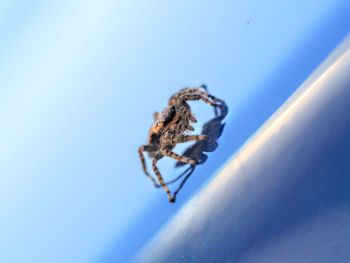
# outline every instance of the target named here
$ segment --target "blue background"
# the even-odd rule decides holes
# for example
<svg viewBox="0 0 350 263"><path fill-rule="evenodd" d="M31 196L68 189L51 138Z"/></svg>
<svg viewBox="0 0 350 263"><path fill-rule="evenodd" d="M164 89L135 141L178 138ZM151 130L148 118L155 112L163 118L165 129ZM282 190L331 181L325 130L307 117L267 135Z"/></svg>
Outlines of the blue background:
<svg viewBox="0 0 350 263"><path fill-rule="evenodd" d="M154 1L0 1L0 197L0 262L122 262L135 253L209 178L308 76L346 35L350 27L350 5L347 0L293 1L284 4L279 1L178 1L174 2ZM137 154L138 146L145 143L153 112L163 108L169 96L184 86L193 86L206 83L213 94L226 100L229 107L225 130L216 152L211 154L205 166L199 167L186 184L175 205L169 206L164 192L154 189L142 173ZM196 104L193 107L203 113L197 117L202 121L208 120L211 108ZM166 161L161 172L168 177L177 173Z"/></svg>

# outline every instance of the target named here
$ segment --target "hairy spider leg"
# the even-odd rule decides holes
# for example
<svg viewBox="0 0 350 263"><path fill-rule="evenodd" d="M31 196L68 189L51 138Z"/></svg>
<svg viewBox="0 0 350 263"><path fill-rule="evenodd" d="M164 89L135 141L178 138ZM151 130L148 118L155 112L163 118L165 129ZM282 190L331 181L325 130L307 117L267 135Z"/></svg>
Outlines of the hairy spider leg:
<svg viewBox="0 0 350 263"><path fill-rule="evenodd" d="M195 89L191 88L184 88L174 95L169 99L168 103L169 107L171 105L177 105L179 101L181 101L180 97L181 98L184 94L190 93L188 92ZM186 106L183 110L182 108L182 113L186 113L186 114L191 122L196 123L197 121L197 120L193 114L191 112L190 107L186 102L182 101L181 103L185 103L187 107Z"/></svg>
<svg viewBox="0 0 350 263"><path fill-rule="evenodd" d="M193 94L198 92L198 93L208 97L215 101L220 103L224 104L226 103L222 100L218 98L217 98L209 93L206 84L205 86L204 84L199 87L195 88L188 88L187 92L185 93L189 93Z"/></svg>
<svg viewBox="0 0 350 263"><path fill-rule="evenodd" d="M207 88L205 85L201 85L200 87L190 88L185 88L181 90L175 95L170 99L170 101L179 100L182 96L187 95L195 95L195 94L204 96L209 98L213 100L217 104L221 104L225 105L225 102L222 100L208 93ZM220 108L221 108L220 106L216 106Z"/></svg>
<svg viewBox="0 0 350 263"><path fill-rule="evenodd" d="M194 94L198 92L205 92L207 90L201 87L194 87L196 88L185 87L171 97L168 102L170 106L171 105L174 105L183 95L190 94ZM202 90L204 89L204 91Z"/></svg>
<svg viewBox="0 0 350 263"><path fill-rule="evenodd" d="M192 115L194 114L190 114L189 117L190 121L196 123L197 121L197 119Z"/></svg>
<svg viewBox="0 0 350 263"><path fill-rule="evenodd" d="M194 165L200 164L198 163L200 162L191 159L184 156L179 155L172 151L166 148L163 148L163 146L160 150L163 155L166 156L170 157L178 161L189 164Z"/></svg>
<svg viewBox="0 0 350 263"><path fill-rule="evenodd" d="M190 141L194 141L207 140L208 138L208 136L204 135L185 135L181 134L181 135L175 137L174 139L174 143L182 143Z"/></svg>
<svg viewBox="0 0 350 263"><path fill-rule="evenodd" d="M169 202L173 203L174 201L174 200L169 189L165 183L161 174L157 166L156 167L157 160L155 157L152 161L152 166L153 170L156 175L159 182L162 187L167 194L169 201Z"/></svg>
<svg viewBox="0 0 350 263"><path fill-rule="evenodd" d="M186 129L190 131L194 131L195 130L193 126L189 125L187 125Z"/></svg>
<svg viewBox="0 0 350 263"><path fill-rule="evenodd" d="M153 177L148 173L146 164L145 159L143 153L144 152L148 152L152 151L152 146L148 145L142 145L144 146L140 146L138 150L140 160L141 160L142 167L145 174L153 183L156 188L159 188L160 186L157 182L155 178Z"/></svg>
<svg viewBox="0 0 350 263"><path fill-rule="evenodd" d="M190 141L196 141L207 140L209 136L205 135L189 135L181 134L175 135L177 134L172 134L167 138L163 140L164 144L170 145L174 145L178 143L184 143Z"/></svg>
<svg viewBox="0 0 350 263"><path fill-rule="evenodd" d="M221 108L222 111L224 106L225 107L226 107L226 103L222 100L210 94L209 93L206 85L202 84L204 85L201 85L201 88L205 90L205 92L201 91L198 91L201 93L207 96L212 99L212 100L218 104L224 105ZM218 116L219 114L217 107L215 107L214 110L215 116Z"/></svg>
<svg viewBox="0 0 350 263"><path fill-rule="evenodd" d="M184 95L180 98L186 101L197 100L201 100L210 105L214 107L218 107L218 108L222 109L226 108L224 106L216 103L208 99L208 97L202 94L188 94Z"/></svg>
<svg viewBox="0 0 350 263"><path fill-rule="evenodd" d="M210 95L208 91L208 89L206 85L204 84L203 83L200 87L205 90L205 93L209 95ZM217 107L214 107L214 112L215 116L218 116L218 111Z"/></svg>
<svg viewBox="0 0 350 263"><path fill-rule="evenodd" d="M203 91L204 90L198 90L197 92L200 94L208 97L214 101L222 104L224 104L226 103L222 100L208 93L207 90Z"/></svg>
<svg viewBox="0 0 350 263"><path fill-rule="evenodd" d="M186 106L184 107L180 107L178 114L178 115L183 116L183 121L179 123L178 129L185 131L186 130L192 131L196 130L190 125L190 122L197 122L196 118L195 118L191 112L189 105L186 102L182 101L181 100L181 104Z"/></svg>

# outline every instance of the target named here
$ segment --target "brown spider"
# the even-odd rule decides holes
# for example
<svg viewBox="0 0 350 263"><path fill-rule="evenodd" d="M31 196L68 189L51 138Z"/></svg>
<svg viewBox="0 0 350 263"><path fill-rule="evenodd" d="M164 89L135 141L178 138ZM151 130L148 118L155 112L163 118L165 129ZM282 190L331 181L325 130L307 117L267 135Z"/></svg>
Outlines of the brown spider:
<svg viewBox="0 0 350 263"><path fill-rule="evenodd" d="M184 131L194 131L194 129L191 125L191 122L195 123L197 121L191 111L188 101L201 100L214 107L222 109L225 107L223 101L213 96L208 93L205 86L203 86L192 88L183 88L169 99L167 107L160 113L154 113L154 121L149 131L148 140L148 144L139 147L138 151L144 173L153 183L155 187L162 187L167 194L168 198L171 203L175 203L175 200L163 179L156 165L157 161L165 156L170 157L180 162L195 166L199 164L201 160L194 160L184 156L179 155L172 151L176 144L191 141L207 140L207 135L185 135ZM147 170L143 152L147 152L152 159L152 168L160 184L157 183L156 179L149 174Z"/></svg>

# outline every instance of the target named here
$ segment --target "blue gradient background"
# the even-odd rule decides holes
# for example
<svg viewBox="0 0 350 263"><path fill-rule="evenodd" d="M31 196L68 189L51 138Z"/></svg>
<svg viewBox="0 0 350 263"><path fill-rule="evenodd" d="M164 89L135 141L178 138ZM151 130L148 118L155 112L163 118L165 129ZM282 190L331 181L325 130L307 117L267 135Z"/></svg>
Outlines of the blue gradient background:
<svg viewBox="0 0 350 263"><path fill-rule="evenodd" d="M263 1L178 1L174 2L154 1L0 1L0 191L0 262L123 262L136 252L178 209L277 108L297 88L349 31L350 2L346 1L322 0L280 2L275 0ZM153 111L162 109L169 96L183 86L191 86L206 83L213 94L226 100L230 108L225 131L217 151L209 155L208 162L194 173L174 206L168 205L164 192L155 190L142 174L137 154L137 147L145 142ZM174 174L166 166L163 174Z"/></svg>

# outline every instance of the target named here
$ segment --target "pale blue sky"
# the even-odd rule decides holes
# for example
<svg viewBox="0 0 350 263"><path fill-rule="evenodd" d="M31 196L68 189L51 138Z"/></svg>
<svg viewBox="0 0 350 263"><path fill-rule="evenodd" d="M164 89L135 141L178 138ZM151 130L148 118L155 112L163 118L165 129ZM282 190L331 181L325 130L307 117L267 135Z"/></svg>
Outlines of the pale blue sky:
<svg viewBox="0 0 350 263"><path fill-rule="evenodd" d="M258 94L262 82L266 81L327 19L334 16L347 1L322 0L302 1L224 1L120 1L104 0L96 1L0 1L0 150L0 234L0 262L97 262L130 225L155 202L167 203L164 193L155 190L142 174L136 150L139 145L145 143L153 111L162 109L170 95L183 86L206 83L214 94L226 100L230 107L227 123ZM240 127L235 127L238 137ZM218 159L221 164L227 159Z"/></svg>

